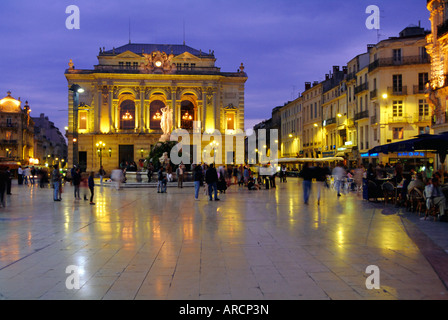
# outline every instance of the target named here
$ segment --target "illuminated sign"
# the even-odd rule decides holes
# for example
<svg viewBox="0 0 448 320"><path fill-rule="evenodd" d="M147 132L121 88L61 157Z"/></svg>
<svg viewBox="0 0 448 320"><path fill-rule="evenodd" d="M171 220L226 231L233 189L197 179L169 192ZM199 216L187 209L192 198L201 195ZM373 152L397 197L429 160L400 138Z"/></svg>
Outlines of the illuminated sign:
<svg viewBox="0 0 448 320"><path fill-rule="evenodd" d="M369 156L373 157L377 157L378 155L378 153L373 153L369 155L369 153L364 153L360 155L362 156L361 157L365 158L363 157L369 157Z"/></svg>
<svg viewBox="0 0 448 320"><path fill-rule="evenodd" d="M402 157L425 157L425 153L423 152L402 152L397 154L399 155L397 156Z"/></svg>

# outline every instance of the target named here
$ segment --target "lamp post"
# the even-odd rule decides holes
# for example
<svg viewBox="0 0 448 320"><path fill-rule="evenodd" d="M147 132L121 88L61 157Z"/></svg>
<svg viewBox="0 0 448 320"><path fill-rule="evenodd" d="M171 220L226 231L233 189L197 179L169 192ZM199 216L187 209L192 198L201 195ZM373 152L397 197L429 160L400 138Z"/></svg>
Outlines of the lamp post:
<svg viewBox="0 0 448 320"><path fill-rule="evenodd" d="M96 144L98 155L100 158L100 169L102 166L102 151L105 147L106 144L103 142L101 141L97 143Z"/></svg>
<svg viewBox="0 0 448 320"><path fill-rule="evenodd" d="M77 164L78 162L78 117L79 97L79 93L83 93L84 89L78 85L77 84L73 84L69 89L73 94L73 133L72 131L73 137L73 165Z"/></svg>

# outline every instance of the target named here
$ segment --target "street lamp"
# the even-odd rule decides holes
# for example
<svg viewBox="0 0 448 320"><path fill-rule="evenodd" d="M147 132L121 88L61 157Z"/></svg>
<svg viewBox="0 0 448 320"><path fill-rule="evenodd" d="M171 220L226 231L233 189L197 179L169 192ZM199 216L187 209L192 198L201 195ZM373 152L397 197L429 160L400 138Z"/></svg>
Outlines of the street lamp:
<svg viewBox="0 0 448 320"><path fill-rule="evenodd" d="M77 164L78 162L78 115L79 97L79 93L83 93L84 89L78 85L74 84L68 89L73 92L73 165Z"/></svg>
<svg viewBox="0 0 448 320"><path fill-rule="evenodd" d="M101 141L97 143L96 144L98 155L100 158L100 169L102 166L102 151L105 147L106 144L103 142Z"/></svg>

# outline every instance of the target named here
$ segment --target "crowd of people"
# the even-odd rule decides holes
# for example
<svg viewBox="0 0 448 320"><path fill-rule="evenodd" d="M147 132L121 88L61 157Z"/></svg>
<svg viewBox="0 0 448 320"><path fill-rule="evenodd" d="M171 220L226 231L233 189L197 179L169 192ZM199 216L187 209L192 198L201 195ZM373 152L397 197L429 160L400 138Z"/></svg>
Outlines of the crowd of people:
<svg viewBox="0 0 448 320"><path fill-rule="evenodd" d="M423 171L411 166L403 166L399 160L395 165L378 163L375 167L372 163L365 168L362 164L354 168L347 168L341 163L331 167L320 163L313 164L305 162L298 176L302 178L304 204L308 204L313 184L317 190L317 204L320 205L322 189L332 187L339 198L347 189L356 192L362 192L367 185L364 181L372 181L380 190L382 182L389 181L400 188L400 193L396 205L398 206L406 204L410 198L411 191L417 189L423 193L427 202L427 207L435 206L439 211L440 217L445 218L446 200L448 193L448 186L444 187L441 182L448 179L447 173L435 172L429 167ZM276 177L280 178L280 183L286 183L288 172L286 166L282 165L278 171L272 166L266 165L259 169L258 174L248 165L218 166L202 163L191 167L192 179L194 183L194 199L199 201L199 194L202 186L204 195L208 196L210 201L219 201L218 194L225 193L228 187L232 185L237 185L250 191L263 189L276 188ZM64 177L56 164L49 173L46 168L19 167L17 171L17 184L34 185L38 178L40 187L44 187L50 184L53 189L53 200L60 202L62 198ZM70 170L68 181L74 186L74 200L81 200L81 189L84 199L94 205L94 177L99 175L101 186L107 173L102 166L97 172L83 173L79 167L75 166ZM173 180L174 172L178 188L182 188L187 173L186 168L182 163L173 171L171 166L160 166L157 170L157 193L167 193L167 183ZM9 167L0 167L0 205L5 206L5 194L11 194L11 185L12 175ZM126 172L129 168L132 172L132 164L128 164L111 171L110 180L118 191L122 183L126 181ZM148 167L148 182L152 181L153 167ZM90 199L87 198L90 191Z"/></svg>

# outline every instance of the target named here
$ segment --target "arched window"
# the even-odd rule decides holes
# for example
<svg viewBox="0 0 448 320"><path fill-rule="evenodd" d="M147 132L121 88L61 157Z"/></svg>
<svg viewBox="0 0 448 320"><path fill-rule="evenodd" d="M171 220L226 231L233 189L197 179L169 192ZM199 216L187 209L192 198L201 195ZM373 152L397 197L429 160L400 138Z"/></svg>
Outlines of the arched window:
<svg viewBox="0 0 448 320"><path fill-rule="evenodd" d="M155 100L151 102L150 107L150 129L155 130L160 130L161 128L161 122L162 113L161 109L165 107L165 104L160 100Z"/></svg>
<svg viewBox="0 0 448 320"><path fill-rule="evenodd" d="M187 100L185 100L181 102L181 127L182 129L191 130L193 129L194 113L194 106L192 102Z"/></svg>
<svg viewBox="0 0 448 320"><path fill-rule="evenodd" d="M136 128L135 127L135 102L131 100L126 100L121 103L120 108L120 129L127 130Z"/></svg>

